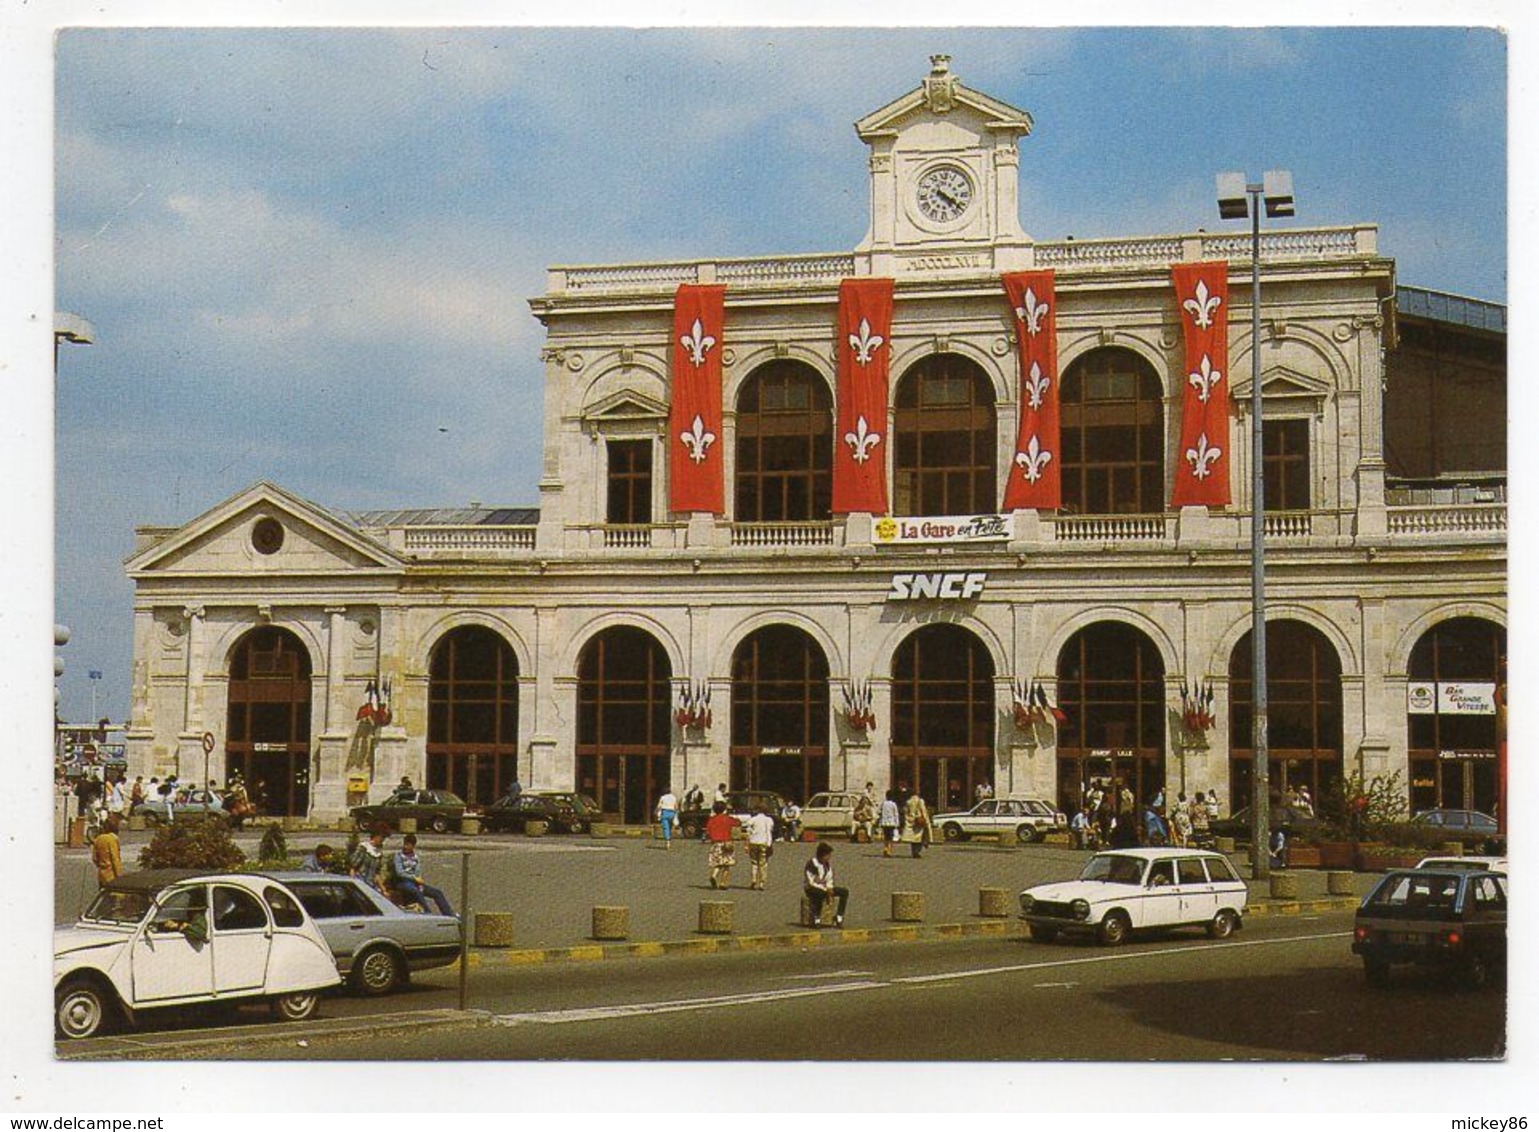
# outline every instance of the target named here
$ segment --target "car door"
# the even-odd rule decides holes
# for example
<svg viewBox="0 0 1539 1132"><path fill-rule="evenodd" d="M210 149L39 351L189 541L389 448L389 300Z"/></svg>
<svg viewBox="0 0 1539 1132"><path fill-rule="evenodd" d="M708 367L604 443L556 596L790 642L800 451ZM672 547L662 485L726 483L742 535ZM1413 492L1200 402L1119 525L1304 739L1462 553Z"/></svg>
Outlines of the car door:
<svg viewBox="0 0 1539 1132"><path fill-rule="evenodd" d="M272 928L265 905L256 895L243 888L227 884L214 884L212 892L213 991L221 995L261 989L265 980L272 939Z"/></svg>
<svg viewBox="0 0 1539 1132"><path fill-rule="evenodd" d="M1501 882L1494 876L1476 876L1467 883L1464 904L1464 926L1467 936L1467 946L1487 963L1499 966L1505 962L1506 950L1506 894Z"/></svg>
<svg viewBox="0 0 1539 1132"><path fill-rule="evenodd" d="M1133 927L1149 927L1181 923L1181 895L1177 880L1175 859L1161 858L1152 862L1145 877L1142 899L1134 902L1135 906Z"/></svg>
<svg viewBox="0 0 1539 1132"><path fill-rule="evenodd" d="M1218 900L1213 885L1204 869L1202 859L1195 857L1185 857L1176 859L1177 873L1177 886L1180 896L1181 921L1187 923L1203 923L1212 919L1217 911Z"/></svg>
<svg viewBox="0 0 1539 1132"><path fill-rule="evenodd" d="M132 942L130 954L132 992L135 1006L209 996L213 989L212 946L208 931L208 888L202 884L182 886L164 891Z"/></svg>
<svg viewBox="0 0 1539 1132"><path fill-rule="evenodd" d="M384 914L356 883L341 879L316 882L295 882L290 885L319 929L340 966L346 969L362 943L372 935L371 924Z"/></svg>

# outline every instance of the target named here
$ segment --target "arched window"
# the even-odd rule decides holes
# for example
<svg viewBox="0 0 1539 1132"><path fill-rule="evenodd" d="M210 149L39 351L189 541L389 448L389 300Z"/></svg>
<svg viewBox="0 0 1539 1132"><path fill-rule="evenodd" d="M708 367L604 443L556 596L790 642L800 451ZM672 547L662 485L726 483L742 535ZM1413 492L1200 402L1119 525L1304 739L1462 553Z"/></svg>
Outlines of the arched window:
<svg viewBox="0 0 1539 1132"><path fill-rule="evenodd" d="M1342 773L1343 716L1340 659L1332 643L1317 629L1297 620L1268 621L1266 634L1268 767L1271 793L1280 800L1289 787L1307 786L1317 806L1334 788ZM1252 797L1253 721L1254 717L1253 658L1251 635L1248 631L1234 647L1229 665L1230 683L1231 804L1236 808L1249 805Z"/></svg>
<svg viewBox="0 0 1539 1132"><path fill-rule="evenodd" d="M312 668L308 652L296 634L272 625L251 630L239 639L231 655L226 734L226 783L239 775L259 815L306 816L309 800Z"/></svg>
<svg viewBox="0 0 1539 1132"><path fill-rule="evenodd" d="M1079 514L1157 513L1163 511L1164 417L1160 380L1150 365L1131 350L1112 347L1097 349L1075 360L1068 368L1062 380L1061 423L1063 510Z"/></svg>
<svg viewBox="0 0 1539 1132"><path fill-rule="evenodd" d="M664 647L643 629L617 625L600 633L585 645L578 662L577 789L595 799L603 812L619 815L624 822L636 824L650 820L653 803L670 781L669 764L672 729L670 697L671 667Z"/></svg>
<svg viewBox="0 0 1539 1132"><path fill-rule="evenodd" d="M954 354L937 354L918 363L905 373L897 388L894 419L894 515L964 515L994 512L997 508L997 434L994 394L985 372L972 361Z"/></svg>
<svg viewBox="0 0 1539 1132"><path fill-rule="evenodd" d="M938 623L919 628L902 641L894 657L892 673L891 782L894 787L906 786L921 793L933 808L953 808L971 800L979 783L993 784L995 719L993 687L994 667L986 646L974 633L953 624Z"/></svg>
<svg viewBox="0 0 1539 1132"><path fill-rule="evenodd" d="M491 629L467 625L450 631L435 647L430 663L426 778L428 788L449 790L472 803L489 804L497 800L517 778L518 720L518 674L516 658L510 645Z"/></svg>
<svg viewBox="0 0 1539 1132"><path fill-rule="evenodd" d="M1067 718L1057 727L1059 805L1069 813L1081 805L1081 788L1093 779L1108 780L1120 777L1139 802L1149 801L1164 785L1165 702L1163 661L1154 642L1142 631L1124 623L1106 621L1093 624L1074 634L1059 653L1057 705Z"/></svg>
<svg viewBox="0 0 1539 1132"><path fill-rule="evenodd" d="M736 423L735 520L742 522L765 522L827 520L831 518L832 406L827 384L810 366L794 361L774 361L756 370L745 383L738 398Z"/></svg>
<svg viewBox="0 0 1539 1132"><path fill-rule="evenodd" d="M1409 697L1407 720L1412 809L1444 808L1471 809L1494 815L1499 793L1497 766L1498 729L1494 706L1495 685L1501 680L1506 649L1506 630L1498 624L1476 617L1458 617L1439 623L1420 637L1410 655L1407 674L1413 691L1421 684L1427 693ZM1439 684L1462 683L1466 694L1458 712L1446 693L1439 695ZM1474 710L1489 700L1493 711Z"/></svg>
<svg viewBox="0 0 1539 1132"><path fill-rule="evenodd" d="M753 632L738 645L732 659L731 749L731 784L734 789L770 789L800 803L828 786L829 670L823 650L807 632L791 626L772 625Z"/></svg>

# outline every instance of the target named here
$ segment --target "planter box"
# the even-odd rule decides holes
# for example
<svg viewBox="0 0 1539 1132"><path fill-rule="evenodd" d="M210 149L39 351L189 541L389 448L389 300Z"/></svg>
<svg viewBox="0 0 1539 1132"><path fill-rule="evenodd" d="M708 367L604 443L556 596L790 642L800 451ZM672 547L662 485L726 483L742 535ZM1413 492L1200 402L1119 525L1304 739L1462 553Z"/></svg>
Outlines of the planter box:
<svg viewBox="0 0 1539 1132"><path fill-rule="evenodd" d="M1413 868L1426 854L1416 851L1385 849L1376 851L1361 853L1358 867L1360 871L1380 871L1403 868Z"/></svg>
<svg viewBox="0 0 1539 1132"><path fill-rule="evenodd" d="M1289 847L1287 854L1287 863L1289 868L1320 868L1322 864L1322 855L1320 849L1314 846Z"/></svg>
<svg viewBox="0 0 1539 1132"><path fill-rule="evenodd" d="M1317 848L1320 856L1319 867L1327 869L1351 869L1354 864L1355 849L1351 842L1323 842Z"/></svg>

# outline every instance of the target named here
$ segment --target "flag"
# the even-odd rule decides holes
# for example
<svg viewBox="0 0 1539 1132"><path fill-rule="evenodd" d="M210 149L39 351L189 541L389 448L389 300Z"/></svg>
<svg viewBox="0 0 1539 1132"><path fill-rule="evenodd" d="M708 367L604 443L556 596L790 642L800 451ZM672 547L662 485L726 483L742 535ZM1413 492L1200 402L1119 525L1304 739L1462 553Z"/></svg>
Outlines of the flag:
<svg viewBox="0 0 1539 1132"><path fill-rule="evenodd" d="M1061 505L1060 401L1056 341L1056 302L1052 270L1004 274L1001 279L1013 312L1020 364L1018 438L1003 496L1002 510L1029 508L1056 509Z"/></svg>
<svg viewBox="0 0 1539 1132"><path fill-rule="evenodd" d="M724 513L724 466L721 439L723 433L722 348L724 333L724 286L681 284L676 293L673 325L669 431L670 511Z"/></svg>
<svg viewBox="0 0 1539 1132"><path fill-rule="evenodd" d="M1176 449L1172 506L1201 505L1221 507L1230 503L1230 388L1228 378L1228 265L1224 261L1177 264L1171 268L1178 313L1184 333L1186 375L1184 382L1180 442Z"/></svg>
<svg viewBox="0 0 1539 1132"><path fill-rule="evenodd" d="M893 280L888 278L844 279L840 285L836 345L838 361L838 379L832 493L832 510L837 513L865 512L882 516L888 509L886 468L890 342L893 307Z"/></svg>

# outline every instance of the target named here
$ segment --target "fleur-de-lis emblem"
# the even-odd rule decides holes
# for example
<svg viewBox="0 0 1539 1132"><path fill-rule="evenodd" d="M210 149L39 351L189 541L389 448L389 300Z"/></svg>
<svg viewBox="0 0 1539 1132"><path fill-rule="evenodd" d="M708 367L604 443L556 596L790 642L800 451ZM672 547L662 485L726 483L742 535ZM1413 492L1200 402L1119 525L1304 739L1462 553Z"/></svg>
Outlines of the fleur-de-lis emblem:
<svg viewBox="0 0 1539 1132"><path fill-rule="evenodd" d="M1199 371L1188 373L1188 383L1196 388L1199 399L1202 403L1207 403L1213 389L1223 378L1222 371L1212 368L1209 356L1204 354L1201 361Z"/></svg>
<svg viewBox="0 0 1539 1132"><path fill-rule="evenodd" d="M704 334L701 320L696 317L691 328L691 335L680 337L680 343L689 350L691 363L698 368L705 363L707 353L716 343L716 339L712 336Z"/></svg>
<svg viewBox="0 0 1539 1132"><path fill-rule="evenodd" d="M870 431L865 417L861 415L857 421L856 431L846 433L843 440L852 447L852 457L857 464L864 464L870 457L870 450L880 442L880 434L874 431Z"/></svg>
<svg viewBox="0 0 1539 1132"><path fill-rule="evenodd" d="M852 334L847 337L851 347L855 352L855 360L858 364L867 365L871 360L873 351L881 346L885 340L881 335L871 335L868 319L862 318L858 328L860 335Z"/></svg>
<svg viewBox="0 0 1539 1132"><path fill-rule="evenodd" d="M1218 295L1210 295L1204 280L1198 279L1194 298L1188 299L1183 303L1183 308L1193 315L1196 328L1211 328L1213 311L1221 304L1222 300Z"/></svg>
<svg viewBox="0 0 1539 1132"><path fill-rule="evenodd" d="M1015 308L1015 313L1018 319L1024 323L1029 334L1034 336L1040 332L1042 320L1048 312L1049 308L1047 303L1038 304L1033 290L1029 286L1025 293L1022 307Z"/></svg>
<svg viewBox="0 0 1539 1132"><path fill-rule="evenodd" d="M1222 455L1221 447L1210 446L1205 432L1200 435L1197 448L1186 450L1185 456L1192 465L1194 477L1200 481L1206 479L1211 471L1211 467Z"/></svg>
<svg viewBox="0 0 1539 1132"><path fill-rule="evenodd" d="M697 464L703 462L709 448L717 439L715 434L704 429L702 417L697 414L693 421L691 430L680 434L680 438L688 450L691 458Z"/></svg>
<svg viewBox="0 0 1539 1132"><path fill-rule="evenodd" d="M1025 478L1029 483L1034 484L1040 479L1046 466L1052 460L1052 453L1041 448L1038 437L1032 434L1025 451L1016 453L1015 463L1021 467Z"/></svg>
<svg viewBox="0 0 1539 1132"><path fill-rule="evenodd" d="M1033 362L1025 384L1028 395L1028 402L1031 409L1037 410L1041 408L1044 396L1051 383L1049 378L1042 374L1038 363Z"/></svg>

